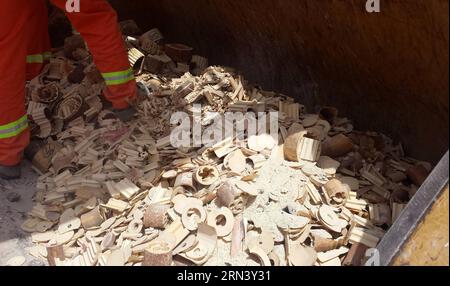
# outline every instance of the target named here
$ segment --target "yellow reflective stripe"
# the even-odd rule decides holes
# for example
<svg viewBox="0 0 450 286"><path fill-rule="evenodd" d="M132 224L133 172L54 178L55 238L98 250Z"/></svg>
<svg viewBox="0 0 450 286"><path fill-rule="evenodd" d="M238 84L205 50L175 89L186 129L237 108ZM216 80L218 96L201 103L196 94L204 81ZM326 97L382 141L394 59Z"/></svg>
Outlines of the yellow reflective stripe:
<svg viewBox="0 0 450 286"><path fill-rule="evenodd" d="M19 135L28 128L28 124L23 124L20 128L11 132L2 134L1 132L0 135L0 139L6 139L14 137Z"/></svg>
<svg viewBox="0 0 450 286"><path fill-rule="evenodd" d="M111 72L106 73L102 73L102 76L106 78L112 77L123 76L124 74L128 74L133 72L132 68L130 68L128 69L123 71Z"/></svg>
<svg viewBox="0 0 450 286"><path fill-rule="evenodd" d="M45 61L50 59L52 54L50 53L52 52L48 51L41 54L28 55L26 58L26 62L29 63L44 63Z"/></svg>
<svg viewBox="0 0 450 286"><path fill-rule="evenodd" d="M123 84L135 79L134 76L132 68L130 68L124 71L112 72L106 73L102 73L103 78L104 78L107 85L116 85Z"/></svg>
<svg viewBox="0 0 450 286"><path fill-rule="evenodd" d="M42 54L39 54L35 55L28 55L26 58L26 62L29 63L44 63L44 56Z"/></svg>
<svg viewBox="0 0 450 286"><path fill-rule="evenodd" d="M28 126L27 115L25 115L18 120L5 125L0 126L0 139L4 139L13 137L18 135L28 128Z"/></svg>
<svg viewBox="0 0 450 286"><path fill-rule="evenodd" d="M4 125L0 125L0 131L2 131L7 130L19 125L25 121L27 121L27 115L24 115L24 116L17 120L8 124Z"/></svg>
<svg viewBox="0 0 450 286"><path fill-rule="evenodd" d="M114 85L118 85L126 83L131 81L135 79L134 76L132 76L130 77L125 79L115 80L106 81L106 84L109 86Z"/></svg>

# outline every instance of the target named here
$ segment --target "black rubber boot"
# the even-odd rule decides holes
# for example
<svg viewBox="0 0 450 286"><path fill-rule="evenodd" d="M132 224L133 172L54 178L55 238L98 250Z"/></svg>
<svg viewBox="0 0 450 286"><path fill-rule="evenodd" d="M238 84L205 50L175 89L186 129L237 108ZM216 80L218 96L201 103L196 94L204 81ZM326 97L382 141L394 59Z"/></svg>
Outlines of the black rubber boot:
<svg viewBox="0 0 450 286"><path fill-rule="evenodd" d="M136 112L136 111L133 107L129 107L129 108L121 110L114 109L113 111L116 117L122 121L123 122L129 122L134 116Z"/></svg>
<svg viewBox="0 0 450 286"><path fill-rule="evenodd" d="M7 180L11 180L20 178L21 176L21 168L20 163L19 165L13 166L4 166L0 165L0 178Z"/></svg>

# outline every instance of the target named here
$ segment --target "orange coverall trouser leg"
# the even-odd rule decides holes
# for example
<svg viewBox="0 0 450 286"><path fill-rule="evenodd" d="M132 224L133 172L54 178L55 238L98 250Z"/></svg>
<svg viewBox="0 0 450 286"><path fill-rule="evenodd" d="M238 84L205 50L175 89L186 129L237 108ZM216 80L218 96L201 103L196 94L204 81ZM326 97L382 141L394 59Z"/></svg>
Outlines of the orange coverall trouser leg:
<svg viewBox="0 0 450 286"><path fill-rule="evenodd" d="M23 151L29 142L29 130L27 125L24 104L25 86L25 79L34 77L42 68L41 58L45 62L49 45L45 5L43 0L18 0L14 1L6 0L0 0L1 9L0 14L0 50L4 53L0 59L0 165L11 166L19 163ZM127 58L126 51L117 22L117 15L110 5L104 0L81 0L81 11L74 13L66 13L73 25L85 39L94 58L94 62L102 74L107 85L106 98L113 103L113 107L119 109L128 108L128 100L136 95L136 87L134 77ZM65 11L66 0L51 0L55 5ZM27 67L24 62L28 62Z"/></svg>
<svg viewBox="0 0 450 286"><path fill-rule="evenodd" d="M0 0L0 49L1 53L0 60L0 165L5 166L13 166L20 163L22 152L29 142L29 132L25 107L25 89L27 44L28 38L27 31L28 19L30 15L30 10L24 9L29 1L25 0Z"/></svg>
<svg viewBox="0 0 450 286"><path fill-rule="evenodd" d="M76 30L82 35L88 46L93 56L95 64L102 74L108 88L104 93L105 97L112 103L114 108L119 109L124 109L128 107L128 100L136 95L136 83L134 79L133 71L130 67L126 50L118 24L117 14L106 0L80 0L80 12L67 12L65 8L66 0L50 0L54 5L65 11L67 16Z"/></svg>

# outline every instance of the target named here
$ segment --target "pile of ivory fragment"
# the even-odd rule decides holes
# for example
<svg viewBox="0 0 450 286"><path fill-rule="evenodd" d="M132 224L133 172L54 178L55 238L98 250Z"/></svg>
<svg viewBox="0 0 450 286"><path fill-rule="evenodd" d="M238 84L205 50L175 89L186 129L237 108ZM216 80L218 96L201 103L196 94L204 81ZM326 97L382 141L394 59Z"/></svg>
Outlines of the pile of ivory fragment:
<svg viewBox="0 0 450 286"><path fill-rule="evenodd" d="M249 84L232 69L215 66L207 67L207 59L194 55L190 63L174 62L163 51L159 31L153 30L145 34L147 38L124 37L130 49L130 60L134 65L144 55L144 62L135 66L141 87L136 116L129 123L122 123L109 111L101 97L104 84L86 48L77 37L67 38L65 48L54 54L50 64L41 75L28 84L28 104L33 136L58 146L48 170L40 170L34 206L21 228L30 233L34 246L29 249L30 254L54 265L83 265L96 266L119 265L262 265L298 266L360 265L367 249L374 248L398 217L431 168L429 164L405 157L401 146L380 133L355 131L350 120L340 117L336 109L325 107L317 113L307 113L304 107L283 95L262 90ZM211 147L172 147L169 140L171 115L178 111L190 112L195 103L202 103L202 111L275 111L279 112L279 143L264 134L239 141L229 138ZM208 118L202 118L202 125L208 126ZM147 70L147 59L153 61Z"/></svg>

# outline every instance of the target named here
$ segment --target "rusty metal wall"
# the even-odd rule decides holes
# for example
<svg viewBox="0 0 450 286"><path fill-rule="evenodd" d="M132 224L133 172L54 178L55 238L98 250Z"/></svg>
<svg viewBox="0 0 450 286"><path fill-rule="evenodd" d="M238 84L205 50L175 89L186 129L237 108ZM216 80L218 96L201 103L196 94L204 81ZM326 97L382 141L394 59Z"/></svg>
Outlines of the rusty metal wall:
<svg viewBox="0 0 450 286"><path fill-rule="evenodd" d="M447 185L446 189L430 210L430 212L417 227L415 231L404 245L399 254L394 260L392 264L396 266L449 266L449 189Z"/></svg>
<svg viewBox="0 0 450 286"><path fill-rule="evenodd" d="M448 218L449 210L448 188L449 176L449 153L447 152L440 161L435 168L422 185L377 246L380 259L380 265L410 265L414 266L425 265L448 265L449 235L448 231L449 227L449 222Z"/></svg>
<svg viewBox="0 0 450 286"><path fill-rule="evenodd" d="M320 104L329 104L339 107L341 112L355 121L358 128L380 130L404 142L408 153L419 158L436 162L448 148L448 108L449 104L448 87L448 0L381 0L381 13L370 14L365 11L365 0L162 0L155 1L142 0L110 0L122 19L134 18L143 29L158 27L169 40L183 42L195 47L198 53L210 58L211 63L229 65L240 69L250 81L262 84L264 88L284 92L307 104L311 109Z"/></svg>

